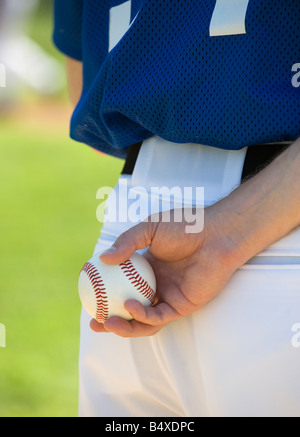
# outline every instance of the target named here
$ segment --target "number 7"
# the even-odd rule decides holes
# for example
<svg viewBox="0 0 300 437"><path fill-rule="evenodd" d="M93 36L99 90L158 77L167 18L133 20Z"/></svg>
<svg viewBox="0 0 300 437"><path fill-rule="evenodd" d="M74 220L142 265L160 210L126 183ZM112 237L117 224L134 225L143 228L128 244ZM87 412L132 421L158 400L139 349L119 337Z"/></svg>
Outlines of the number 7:
<svg viewBox="0 0 300 437"><path fill-rule="evenodd" d="M241 34L245 34L246 32L245 23L248 6L250 0L217 0L213 13L210 25L209 32L210 36L219 36Z"/></svg>

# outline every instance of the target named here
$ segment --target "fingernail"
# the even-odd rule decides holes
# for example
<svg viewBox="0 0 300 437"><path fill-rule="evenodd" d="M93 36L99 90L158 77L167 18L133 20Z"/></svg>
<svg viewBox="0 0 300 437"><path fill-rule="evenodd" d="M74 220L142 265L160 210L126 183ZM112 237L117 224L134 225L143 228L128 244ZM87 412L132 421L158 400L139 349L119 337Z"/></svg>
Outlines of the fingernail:
<svg viewBox="0 0 300 437"><path fill-rule="evenodd" d="M115 253L116 249L113 245L112 247L111 247L103 252L102 253L101 255L111 255Z"/></svg>

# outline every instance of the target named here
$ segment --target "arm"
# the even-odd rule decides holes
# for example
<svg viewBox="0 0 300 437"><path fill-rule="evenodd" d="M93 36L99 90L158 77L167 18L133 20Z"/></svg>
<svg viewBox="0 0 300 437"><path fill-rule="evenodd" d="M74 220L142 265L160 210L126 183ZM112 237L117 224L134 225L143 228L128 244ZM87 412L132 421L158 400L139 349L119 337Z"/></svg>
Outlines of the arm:
<svg viewBox="0 0 300 437"><path fill-rule="evenodd" d="M66 56L66 67L68 79L69 92L72 103L75 107L79 99L82 91L82 36L82 27L84 0L64 0L63 2L60 0L53 0L53 14L54 18L53 33L53 42L57 49Z"/></svg>
<svg viewBox="0 0 300 437"><path fill-rule="evenodd" d="M269 166L240 186L228 196L205 210L205 228L200 234L184 234L185 223L143 222L127 231L118 238L114 244L114 249L101 256L102 261L114 264L124 261L136 250L150 246L145 255L152 265L157 276L158 301L153 307L145 308L136 301L131 300L126 302L125 306L135 319L130 322L114 317L107 320L103 326L93 320L90 325L94 331L101 332L111 331L121 336L142 336L155 334L168 323L199 309L221 292L235 271L255 255L286 235L300 224L300 138L272 162Z"/></svg>
<svg viewBox="0 0 300 437"><path fill-rule="evenodd" d="M72 103L75 107L79 100L81 95L83 82L82 67L82 62L66 56L66 66L68 82L69 94Z"/></svg>
<svg viewBox="0 0 300 437"><path fill-rule="evenodd" d="M271 244L282 238L295 228L300 225L300 139L299 139L262 171L239 187L227 198L221 201L219 206L228 221L231 217L229 230L236 245L242 264L266 248Z"/></svg>

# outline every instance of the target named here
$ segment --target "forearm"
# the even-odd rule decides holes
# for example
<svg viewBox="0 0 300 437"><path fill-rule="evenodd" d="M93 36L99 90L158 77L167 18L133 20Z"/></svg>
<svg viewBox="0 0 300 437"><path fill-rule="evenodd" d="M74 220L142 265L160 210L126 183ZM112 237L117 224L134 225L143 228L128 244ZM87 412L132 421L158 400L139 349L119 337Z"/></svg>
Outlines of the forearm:
<svg viewBox="0 0 300 437"><path fill-rule="evenodd" d="M273 243L282 238L295 228L300 225L300 139L299 139L262 171L240 186L218 204L217 220L221 225L222 231L228 239L232 258L238 267Z"/></svg>
<svg viewBox="0 0 300 437"><path fill-rule="evenodd" d="M73 105L76 106L81 96L83 79L82 74L82 63L74 59L67 57L66 60L66 65L68 82L68 86L70 98Z"/></svg>

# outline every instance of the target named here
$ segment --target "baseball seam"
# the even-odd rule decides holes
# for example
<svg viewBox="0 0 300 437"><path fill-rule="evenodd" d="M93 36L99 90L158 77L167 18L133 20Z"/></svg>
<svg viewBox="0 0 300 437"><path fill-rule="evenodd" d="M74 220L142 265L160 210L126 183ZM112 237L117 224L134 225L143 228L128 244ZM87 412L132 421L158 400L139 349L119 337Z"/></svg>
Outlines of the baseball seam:
<svg viewBox="0 0 300 437"><path fill-rule="evenodd" d="M86 274L89 279L94 291L96 299L96 314L95 318L99 323L103 323L108 317L108 299L105 288L104 283L101 276L98 272L95 266L92 263L88 262L83 265L82 271L86 273Z"/></svg>
<svg viewBox="0 0 300 437"><path fill-rule="evenodd" d="M139 274L130 260L127 260L120 264L121 269L124 273L137 290L152 303L153 303L155 295L154 291L150 286L147 281L144 280Z"/></svg>

